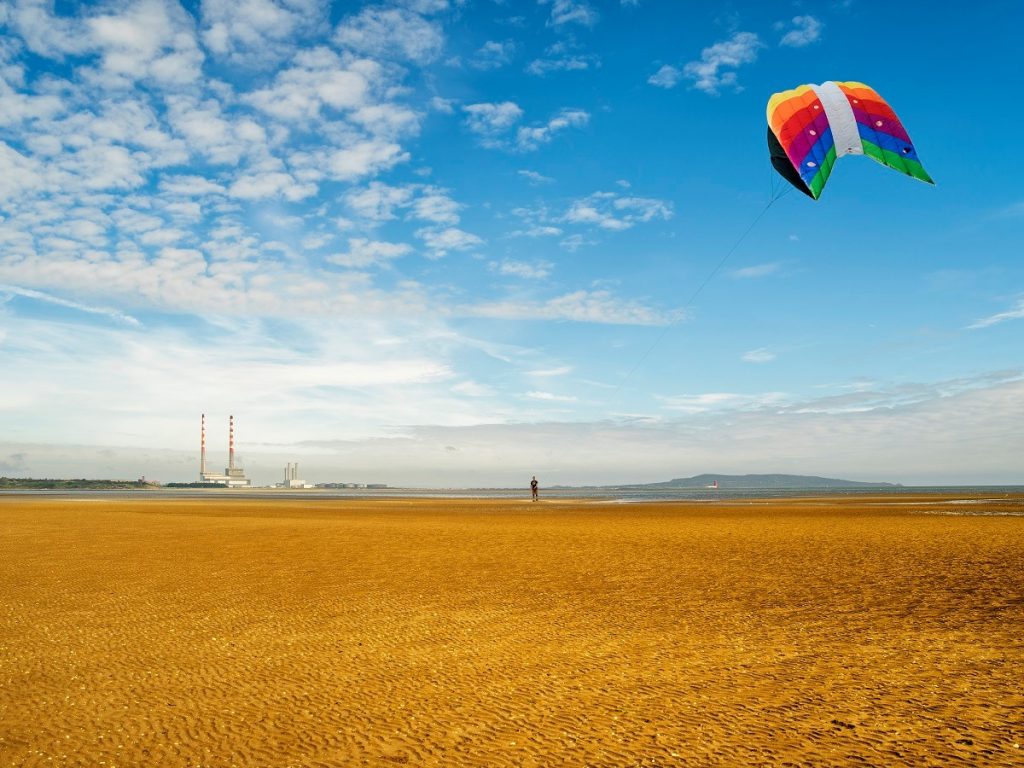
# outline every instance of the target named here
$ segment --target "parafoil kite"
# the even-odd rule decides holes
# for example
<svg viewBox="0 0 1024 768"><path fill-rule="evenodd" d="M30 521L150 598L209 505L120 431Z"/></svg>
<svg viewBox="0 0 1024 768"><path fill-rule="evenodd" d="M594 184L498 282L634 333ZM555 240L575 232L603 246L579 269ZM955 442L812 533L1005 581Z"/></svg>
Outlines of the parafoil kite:
<svg viewBox="0 0 1024 768"><path fill-rule="evenodd" d="M772 165L792 185L814 199L818 199L838 157L849 154L864 154L887 166L928 183L934 183L921 164L910 138L891 107L870 86L857 82L829 82L818 85L801 85L794 89L773 94L767 104L768 142Z"/></svg>

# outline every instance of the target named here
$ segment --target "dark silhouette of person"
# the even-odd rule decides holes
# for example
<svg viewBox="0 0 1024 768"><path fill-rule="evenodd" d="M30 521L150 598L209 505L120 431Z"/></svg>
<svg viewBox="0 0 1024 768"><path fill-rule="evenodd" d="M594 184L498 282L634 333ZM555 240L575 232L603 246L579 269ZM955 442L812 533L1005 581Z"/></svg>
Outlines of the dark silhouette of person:
<svg viewBox="0 0 1024 768"><path fill-rule="evenodd" d="M538 482L535 475L533 477L530 484L532 497L532 501L538 501Z"/></svg>

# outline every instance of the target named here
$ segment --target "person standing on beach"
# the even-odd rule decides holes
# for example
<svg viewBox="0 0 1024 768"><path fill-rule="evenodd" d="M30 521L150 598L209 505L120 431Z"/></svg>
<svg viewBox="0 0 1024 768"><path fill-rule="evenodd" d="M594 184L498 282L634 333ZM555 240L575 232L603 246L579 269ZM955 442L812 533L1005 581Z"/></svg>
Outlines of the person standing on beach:
<svg viewBox="0 0 1024 768"><path fill-rule="evenodd" d="M533 477L530 484L532 497L532 501L538 501L538 482L535 475Z"/></svg>

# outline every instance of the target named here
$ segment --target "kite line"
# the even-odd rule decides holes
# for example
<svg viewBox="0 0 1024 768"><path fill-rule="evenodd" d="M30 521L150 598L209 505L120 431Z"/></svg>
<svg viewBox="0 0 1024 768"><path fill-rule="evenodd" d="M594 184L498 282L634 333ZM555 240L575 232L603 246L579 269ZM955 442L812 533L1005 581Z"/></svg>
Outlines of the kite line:
<svg viewBox="0 0 1024 768"><path fill-rule="evenodd" d="M733 254L745 240L774 203L786 195L793 187L788 187L778 194L773 188L771 198L705 278L692 293L682 308L685 312L722 268ZM668 323L662 331L622 379L614 391L613 396L617 394L636 371L677 323Z"/></svg>

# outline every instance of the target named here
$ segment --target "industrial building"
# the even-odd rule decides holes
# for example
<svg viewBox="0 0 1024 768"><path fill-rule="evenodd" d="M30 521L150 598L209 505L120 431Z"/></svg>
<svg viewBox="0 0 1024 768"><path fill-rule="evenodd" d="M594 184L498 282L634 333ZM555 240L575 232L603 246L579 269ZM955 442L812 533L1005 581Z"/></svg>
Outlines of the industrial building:
<svg viewBox="0 0 1024 768"><path fill-rule="evenodd" d="M229 453L228 466L222 474L207 471L206 456L205 413L201 415L201 445L200 482L220 484L230 487L246 487L250 486L250 481L245 475L243 467L235 467L234 430L233 415L229 416Z"/></svg>
<svg viewBox="0 0 1024 768"><path fill-rule="evenodd" d="M289 463L285 469L285 476L284 481L281 487L288 488L312 488L313 486L305 483L305 481L298 478L298 463L293 464Z"/></svg>

